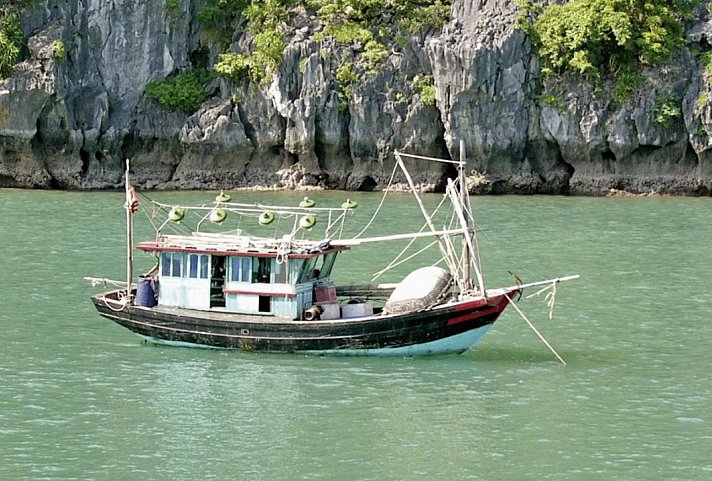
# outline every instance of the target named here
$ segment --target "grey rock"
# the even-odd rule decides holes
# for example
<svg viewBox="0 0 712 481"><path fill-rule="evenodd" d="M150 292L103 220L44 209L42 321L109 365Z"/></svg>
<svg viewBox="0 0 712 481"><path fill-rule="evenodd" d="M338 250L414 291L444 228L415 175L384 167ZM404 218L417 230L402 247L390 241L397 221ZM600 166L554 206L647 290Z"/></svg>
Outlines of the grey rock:
<svg viewBox="0 0 712 481"><path fill-rule="evenodd" d="M233 187L383 189L393 177L397 184L406 180L394 170L394 149L441 157L459 158L459 139L465 141L472 193L544 193L606 195L617 190L709 195L712 189L712 88L692 50L712 43L712 23L705 8L698 9L686 32L687 46L676 53L669 65L646 71L644 87L624 101L613 97L613 85L596 86L574 76L554 80L541 77L538 58L525 34L515 28L519 11L514 1L453 0L451 21L441 30L416 34L405 45L393 46L389 56L372 72L360 71L361 79L350 86L350 98L335 76L338 69L365 45L338 46L331 39L316 42L312 35L323 28L316 17L304 10L289 21L293 31L283 31L287 46L281 66L265 84L217 79L209 89L213 96L192 115L169 111L145 95L146 84L200 63L213 64L220 50L207 36L196 19L203 0L181 0L177 10L143 0L41 0L23 18L28 53L10 78L0 82L0 186L83 189L119 187L126 157L131 159L134 183L150 189ZM413 162L414 180L427 190L441 189L448 170L442 164ZM431 74L436 88L435 105L425 105L413 78ZM230 50L243 53L252 40L238 19ZM56 57L57 41L65 45L66 57Z"/></svg>

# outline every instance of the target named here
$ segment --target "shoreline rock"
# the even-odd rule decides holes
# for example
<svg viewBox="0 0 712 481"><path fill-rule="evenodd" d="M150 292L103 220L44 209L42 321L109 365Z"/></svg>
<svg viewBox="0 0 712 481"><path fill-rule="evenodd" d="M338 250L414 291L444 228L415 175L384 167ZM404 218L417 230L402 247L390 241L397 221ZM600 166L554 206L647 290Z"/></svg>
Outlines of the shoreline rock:
<svg viewBox="0 0 712 481"><path fill-rule="evenodd" d="M543 79L528 38L515 27L520 8L508 0L453 0L451 21L441 30L418 33L390 52L375 71L352 84L348 101L336 74L349 47L336 45L332 38L316 42L311 35L321 27L313 16L298 15L286 36L287 46L281 66L267 85L216 79L209 87L212 96L192 116L170 111L145 95L146 83L203 63L212 65L220 52L209 43L194 18L204 0L181 0L181 15L127 0L86 8L78 1L41 0L23 20L29 36L27 58L15 67L15 75L0 82L0 187L88 190L121 188L124 159L131 158L134 180L138 188L165 190L188 189L330 189L376 191L386 188L394 168L393 150L401 150L434 157L459 158L459 139L465 139L472 194L545 194L603 196L620 191L635 195L656 192L662 195L712 196L712 85L708 85L702 64L691 52L712 43L712 25L706 8L700 8L688 26L687 45L675 53L669 65L644 72L644 85L625 102L613 101L611 84L597 89L578 78ZM414 181L428 191L443 191L449 167L418 161L413 164ZM678 100L681 114L659 124L654 115L663 98ZM436 92L433 105L424 103L414 79L431 76ZM247 31L236 30L230 47L237 52L250 42ZM62 41L67 53L65 58L55 58L53 43Z"/></svg>

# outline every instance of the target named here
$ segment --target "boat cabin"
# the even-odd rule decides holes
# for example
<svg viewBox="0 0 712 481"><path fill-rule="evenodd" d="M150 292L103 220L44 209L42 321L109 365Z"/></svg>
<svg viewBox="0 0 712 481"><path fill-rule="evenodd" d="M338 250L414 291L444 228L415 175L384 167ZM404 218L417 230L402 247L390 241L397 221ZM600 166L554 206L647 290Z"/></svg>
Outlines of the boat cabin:
<svg viewBox="0 0 712 481"><path fill-rule="evenodd" d="M337 256L342 247L307 248L302 252L281 252L277 245L258 248L240 247L240 239L233 243L203 242L191 236L164 236L160 241L137 243L137 248L158 255L158 305L201 310L217 310L244 314L267 315L300 319L316 304L335 303L338 309L335 286L330 277ZM329 318L327 311L333 311L322 306L322 319Z"/></svg>

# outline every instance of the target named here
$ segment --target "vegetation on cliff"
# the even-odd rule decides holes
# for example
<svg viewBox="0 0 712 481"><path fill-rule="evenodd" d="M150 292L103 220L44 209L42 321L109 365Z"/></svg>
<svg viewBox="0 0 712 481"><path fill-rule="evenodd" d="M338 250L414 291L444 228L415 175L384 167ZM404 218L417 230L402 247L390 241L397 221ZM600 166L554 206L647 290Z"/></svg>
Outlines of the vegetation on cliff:
<svg viewBox="0 0 712 481"><path fill-rule="evenodd" d="M146 94L151 98L171 109L189 114L193 114L208 97L205 86L212 76L204 70L198 69L190 69L176 75L163 79L156 80L148 83L146 87Z"/></svg>
<svg viewBox="0 0 712 481"><path fill-rule="evenodd" d="M431 28L441 28L449 19L451 2L443 0L300 0L209 0L204 8L198 13L198 17L209 38L223 50L213 68L216 73L234 81L248 80L257 85L266 83L281 64L286 46L286 37L305 25L310 27L309 38L320 43L330 38L337 46L335 51L323 51L324 55L336 55L341 66L334 74L340 88L339 96L343 106L351 99L351 86L366 76L374 73L391 52L401 50L409 41L408 37ZM189 86L197 96L200 90L191 76L188 85L177 78L149 83L148 95L170 108L191 112L198 108L185 97ZM431 75L424 75L422 84L418 86L423 102L429 105L434 103L434 87ZM231 45L244 31L250 40L247 50L235 51L235 45Z"/></svg>
<svg viewBox="0 0 712 481"><path fill-rule="evenodd" d="M596 81L611 79L615 81L613 93L615 99L622 100L627 98L643 84L645 78L640 74L641 68L659 65L668 61L675 49L684 46L684 22L701 0L572 0L563 4L553 4L543 7L530 0L523 0L520 25L530 37L542 61L542 72L548 76L572 73ZM666 114L655 118L670 118L670 99L666 99L665 108L660 107ZM680 109L675 107L673 118Z"/></svg>
<svg viewBox="0 0 712 481"><path fill-rule="evenodd" d="M543 72L549 74L571 71L589 77L597 77L603 74L614 74L638 65L657 65L668 60L673 50L684 45L683 20L701 0L572 0L563 4L552 4L543 8L527 0L523 5L523 11L529 22L523 22L524 29L531 37L543 61Z"/></svg>
<svg viewBox="0 0 712 481"><path fill-rule="evenodd" d="M17 8L22 6L25 2L17 2L17 6L4 4L0 4L0 80L8 77L12 72L12 67L17 61L20 55L23 39L23 34L17 10Z"/></svg>

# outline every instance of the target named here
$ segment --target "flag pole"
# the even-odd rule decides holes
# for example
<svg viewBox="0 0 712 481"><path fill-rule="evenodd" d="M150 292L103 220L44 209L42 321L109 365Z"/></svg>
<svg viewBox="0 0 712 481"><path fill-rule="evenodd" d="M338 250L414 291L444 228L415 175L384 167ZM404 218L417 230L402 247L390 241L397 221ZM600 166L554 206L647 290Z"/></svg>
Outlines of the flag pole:
<svg viewBox="0 0 712 481"><path fill-rule="evenodd" d="M125 205L126 213L126 227L127 231L126 235L127 241L127 280L126 284L127 296L127 303L131 304L131 289L133 274L133 228L132 205L132 200L129 174L130 166L130 160L126 158L125 185L126 201Z"/></svg>

